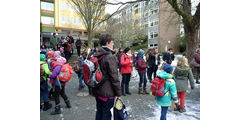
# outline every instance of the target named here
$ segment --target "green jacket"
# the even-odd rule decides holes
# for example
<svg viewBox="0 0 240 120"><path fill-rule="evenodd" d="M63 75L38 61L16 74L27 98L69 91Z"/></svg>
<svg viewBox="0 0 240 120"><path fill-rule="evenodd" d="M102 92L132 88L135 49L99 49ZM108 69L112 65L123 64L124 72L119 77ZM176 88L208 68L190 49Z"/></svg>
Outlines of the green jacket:
<svg viewBox="0 0 240 120"><path fill-rule="evenodd" d="M194 87L194 83L193 76L191 68L187 67L179 66L177 66L173 74L174 74L175 80L176 78L176 83L177 91L180 92L186 91L188 88L188 81L190 81L191 88L193 89Z"/></svg>
<svg viewBox="0 0 240 120"><path fill-rule="evenodd" d="M43 77L46 82L47 80L47 75L53 74L52 73L52 71L51 73L48 67L48 64L46 62L42 61L40 61L40 65L42 65L42 67L44 75Z"/></svg>
<svg viewBox="0 0 240 120"><path fill-rule="evenodd" d="M58 40L57 37L51 36L50 39L50 45L52 48L56 48L57 44L58 44Z"/></svg>
<svg viewBox="0 0 240 120"><path fill-rule="evenodd" d="M166 79L165 84L164 91L166 94L162 97L156 97L156 103L161 106L167 107L172 105L171 99L172 100L173 98L174 103L178 103L177 94L176 85L174 80L172 78L174 77L170 74L165 72L166 71L162 71L158 73L157 76L162 77L160 78Z"/></svg>

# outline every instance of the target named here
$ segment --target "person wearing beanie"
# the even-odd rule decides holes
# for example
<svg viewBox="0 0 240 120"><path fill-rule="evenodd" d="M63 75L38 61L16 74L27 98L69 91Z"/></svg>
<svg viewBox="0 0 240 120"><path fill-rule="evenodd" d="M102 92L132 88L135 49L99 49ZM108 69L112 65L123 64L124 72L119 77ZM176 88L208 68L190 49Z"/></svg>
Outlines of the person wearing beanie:
<svg viewBox="0 0 240 120"><path fill-rule="evenodd" d="M139 87L138 94L148 94L146 87L147 85L146 70L147 66L146 62L143 58L144 51L141 49L137 51L139 52L138 53L136 59L136 69L138 70L139 78L140 76ZM142 87L142 83L144 83L143 88Z"/></svg>
<svg viewBox="0 0 240 120"><path fill-rule="evenodd" d="M53 105L49 103L48 94L49 93L48 89L48 85L47 80L48 82L47 75L50 75L51 73L46 62L44 61L46 61L45 54L40 54L40 69L42 72L42 74L43 72L42 77L40 73L40 78L41 76L44 80L45 81L41 83L40 81L40 103L43 96L44 105L43 108L44 112L45 111L51 108L52 106ZM42 104L40 104L40 108L42 108Z"/></svg>
<svg viewBox="0 0 240 120"><path fill-rule="evenodd" d="M130 48L125 48L123 52L124 52L121 57L121 68L122 80L121 85L122 95L125 96L127 95L125 94L131 95L131 94L129 90L129 84L131 76L132 69L133 63L132 55L131 52Z"/></svg>
<svg viewBox="0 0 240 120"><path fill-rule="evenodd" d="M161 113L160 120L166 120L166 117L169 105L170 106L172 106L172 100L175 104L175 106L178 102L178 99L176 87L176 83L175 83L173 75L171 74L173 70L173 67L170 65L166 65L163 70L164 71L161 71L157 73L157 77L162 78L160 79L165 79L164 92L165 93L164 96L160 97L157 96L156 99L156 103L161 106Z"/></svg>
<svg viewBox="0 0 240 120"><path fill-rule="evenodd" d="M180 102L180 106L178 103L176 110L175 108L175 111L179 111L180 113L185 112L186 112L185 105L185 101L186 91L188 88L188 81L190 81L191 90L192 89L194 89L194 83L192 71L188 64L188 60L184 57L180 57L178 61L177 66L175 69L173 74L176 80L176 86L177 90L178 98Z"/></svg>
<svg viewBox="0 0 240 120"><path fill-rule="evenodd" d="M54 94L55 102L55 110L50 114L53 115L60 114L61 112L60 100L59 96L61 95L61 96L64 100L67 106L67 108L71 108L70 102L68 98L65 93L65 85L66 83L59 80L57 76L60 74L62 67L66 61L67 60L63 60L66 58L61 57L59 59L58 57L55 63L54 61L52 68L53 66L53 71L51 75L48 75L48 77L54 79L53 83L55 88Z"/></svg>

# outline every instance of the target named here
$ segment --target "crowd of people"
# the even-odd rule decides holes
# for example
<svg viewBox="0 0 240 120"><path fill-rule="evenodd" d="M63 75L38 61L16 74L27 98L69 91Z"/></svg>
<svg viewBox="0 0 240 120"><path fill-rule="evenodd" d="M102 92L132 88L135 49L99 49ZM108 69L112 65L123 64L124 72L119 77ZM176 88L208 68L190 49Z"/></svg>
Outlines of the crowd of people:
<svg viewBox="0 0 240 120"><path fill-rule="evenodd" d="M158 77L166 79L164 90L167 93L162 97L156 97L156 103L162 107L160 120L165 120L168 108L168 107L172 105L172 99L176 106L175 111L186 112L185 105L186 90L188 89L188 81L190 81L191 89L194 89L194 80L191 67L188 63L188 59L184 57L179 57L175 71L171 63L175 60L173 49L169 48L167 52L162 55L159 53L157 48L150 49L145 52L143 49L139 49L136 56L132 50L128 47L123 50L119 47L118 52L113 49L114 43L114 38L109 34L102 34L99 39L100 47L93 49L89 54L86 48L81 54L81 48L82 44L80 38L78 38L75 43L71 36L63 37L63 35L54 49L48 49L43 45L41 46L40 59L40 67L42 68L44 81L40 86L40 97L43 98L44 106L41 102L41 108L45 111L51 108L52 106L49 102L49 98L53 97L55 101L55 109L51 114L53 115L61 113L60 107L59 95L61 95L65 102L67 107L71 109L70 101L65 92L66 83L59 81L58 77L57 77L61 69L61 66L67 63L73 54L74 50L74 44L77 49L78 57L75 64L80 66L73 66L81 70L75 71L77 73L79 80L79 90L84 89L83 76L84 72L82 67L84 63L84 60L88 59L93 56L96 57L104 56L99 64L105 79L103 84L99 87L93 89L89 88L90 95L94 96L96 100L96 106L97 110L96 115L96 120L111 120L111 114L110 110L113 106L115 97L121 99L121 96L131 95L129 84L133 72L133 68L137 70L139 77L138 94L143 94L147 95L149 94L147 86L148 80L151 84L156 76ZM200 49L197 49L194 55L194 59L198 65L197 66L193 66L196 71L196 83L199 84L200 74ZM49 82L52 89L48 92ZM122 80L118 80L121 73ZM160 67L161 71L157 72Z"/></svg>

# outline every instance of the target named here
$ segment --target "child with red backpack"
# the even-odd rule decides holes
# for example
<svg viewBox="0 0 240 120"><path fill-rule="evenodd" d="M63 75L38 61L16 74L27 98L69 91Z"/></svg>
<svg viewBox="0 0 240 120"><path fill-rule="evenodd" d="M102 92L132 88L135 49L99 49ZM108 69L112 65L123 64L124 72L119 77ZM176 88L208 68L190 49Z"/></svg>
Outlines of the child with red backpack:
<svg viewBox="0 0 240 120"><path fill-rule="evenodd" d="M172 100L173 100L176 105L178 102L176 86L176 84L173 78L173 74L172 76L171 74L173 70L173 67L170 65L168 64L163 67L163 70L165 70L158 73L157 72L157 77L154 79L153 84L151 88L152 92L153 95L156 96L156 103L161 106L161 115L160 120L166 120L166 118L168 107L172 105L171 99ZM163 83L165 84L161 86L163 87L157 87L156 91L152 89L152 88L155 83ZM161 81L162 82L157 82L157 81ZM159 94L160 93L162 94Z"/></svg>
<svg viewBox="0 0 240 120"><path fill-rule="evenodd" d="M61 71L62 67L66 61L66 59L62 57L61 57L57 59L57 61L52 63L53 65L52 64L53 68L53 71L51 75L48 75L49 78L53 78L54 80L53 85L54 83L55 88L54 92L55 104L55 109L52 113L51 111L51 115L60 114L61 112L60 108L61 108L60 104L60 100L59 95L61 95L65 102L68 108L71 108L70 102L68 98L65 93L65 84L67 83L59 80L59 75Z"/></svg>

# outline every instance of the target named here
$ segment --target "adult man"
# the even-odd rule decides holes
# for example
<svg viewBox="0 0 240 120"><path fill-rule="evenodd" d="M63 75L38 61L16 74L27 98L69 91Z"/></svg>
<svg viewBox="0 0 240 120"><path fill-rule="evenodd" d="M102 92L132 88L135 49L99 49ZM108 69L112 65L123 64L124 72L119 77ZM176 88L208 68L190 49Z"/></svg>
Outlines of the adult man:
<svg viewBox="0 0 240 120"><path fill-rule="evenodd" d="M53 37L52 35L50 39L50 44L51 48L53 48L55 50L58 43L57 36L56 38L56 33L53 33Z"/></svg>
<svg viewBox="0 0 240 120"><path fill-rule="evenodd" d="M72 56L74 52L74 48L73 43L74 45L74 40L72 36L71 35L70 33L68 36L70 38L69 43L70 45L71 43L71 52L70 56Z"/></svg>
<svg viewBox="0 0 240 120"><path fill-rule="evenodd" d="M82 45L80 37L79 37L75 43L76 49L77 47L77 53L79 57L81 53L81 47Z"/></svg>
<svg viewBox="0 0 240 120"><path fill-rule="evenodd" d="M169 48L167 52L164 53L163 58L163 62L164 60L167 64L171 64L174 59L174 54L172 48Z"/></svg>
<svg viewBox="0 0 240 120"><path fill-rule="evenodd" d="M120 98L121 94L121 91L120 82L118 79L118 74L116 60L112 54L113 50L113 44L114 46L113 39L112 35L108 34L102 34L99 39L99 42L101 46L98 50L94 55L94 57L99 57L103 56L101 60L99 61L100 67L101 68L104 80L103 81L104 83L99 87L93 89L93 95L95 96L96 100L96 106L97 110L96 115L96 120L111 120L111 114L110 109L113 107L114 103L114 98L116 97Z"/></svg>

